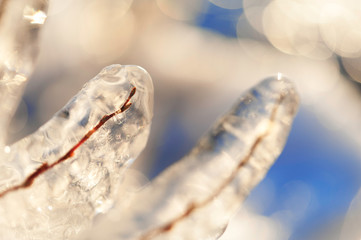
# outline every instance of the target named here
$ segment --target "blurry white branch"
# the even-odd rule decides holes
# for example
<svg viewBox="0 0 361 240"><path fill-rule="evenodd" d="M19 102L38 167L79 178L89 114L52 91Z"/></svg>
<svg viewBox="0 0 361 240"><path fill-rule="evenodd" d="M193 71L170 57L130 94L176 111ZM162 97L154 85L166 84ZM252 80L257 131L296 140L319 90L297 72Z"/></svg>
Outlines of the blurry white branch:
<svg viewBox="0 0 361 240"><path fill-rule="evenodd" d="M0 147L3 147L8 126L11 118L16 109L18 103L21 97L25 83L33 70L38 51L38 33L46 18L47 0L2 0L0 3L0 34L1 38L0 47L0 98L1 106L0 111L4 114L0 119Z"/></svg>

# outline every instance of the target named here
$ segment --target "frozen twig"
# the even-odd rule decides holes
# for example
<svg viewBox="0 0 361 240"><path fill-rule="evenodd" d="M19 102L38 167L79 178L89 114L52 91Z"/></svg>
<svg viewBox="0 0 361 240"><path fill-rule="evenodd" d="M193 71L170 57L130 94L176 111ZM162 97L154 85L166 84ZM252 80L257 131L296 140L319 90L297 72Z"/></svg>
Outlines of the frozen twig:
<svg viewBox="0 0 361 240"><path fill-rule="evenodd" d="M134 196L129 207L114 209L120 212L117 220L105 217L82 239L96 239L105 238L110 240L123 239L216 239L221 235L227 225L228 220L251 190L264 176L269 168L280 153L287 138L290 127L298 105L298 97L291 83L285 79L278 80L272 78L264 81L241 97L240 101L224 116L219 120L209 132L189 154L180 161L168 169L155 179L150 186Z"/></svg>
<svg viewBox="0 0 361 240"><path fill-rule="evenodd" d="M49 164L45 162L38 167L34 172L25 179L22 183L9 188L2 192L0 192L0 198L1 198L10 193L18 190L31 187L31 186L37 178L46 172L52 169L58 165L71 158L74 156L76 150L80 147L100 128L108 121L115 116L124 112L133 104L130 101L136 92L136 87L133 87L128 97L122 106L116 111L110 114L104 115L95 126L91 129L72 147L66 153L53 163Z"/></svg>
<svg viewBox="0 0 361 240"><path fill-rule="evenodd" d="M142 68L135 66L128 66L112 65L102 70L94 79L90 80L76 96L46 124L33 134L9 147L4 164L0 167L1 177L0 186L3 191L0 195L0 239L69 239L73 237L90 224L96 214L105 212L112 207L120 185L122 174L144 148L148 137L152 115L152 108L153 86L149 75ZM7 174L17 178L6 179Z"/></svg>

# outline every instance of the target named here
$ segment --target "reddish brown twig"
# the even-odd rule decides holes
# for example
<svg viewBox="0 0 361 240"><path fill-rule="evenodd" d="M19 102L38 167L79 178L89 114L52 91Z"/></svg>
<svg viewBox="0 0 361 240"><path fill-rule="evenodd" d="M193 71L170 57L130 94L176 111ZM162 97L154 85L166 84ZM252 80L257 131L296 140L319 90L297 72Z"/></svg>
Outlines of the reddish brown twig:
<svg viewBox="0 0 361 240"><path fill-rule="evenodd" d="M122 106L116 111L110 114L103 116L97 124L97 125L87 132L80 141L73 146L68 152L52 164L44 163L39 167L19 185L16 185L0 193L0 198L11 192L21 189L23 189L31 186L37 177L42 174L51 169L57 165L72 157L77 149L85 142L101 127L110 119L115 116L126 111L132 104L130 101L134 95L136 91L136 87L133 87L128 97Z"/></svg>
<svg viewBox="0 0 361 240"><path fill-rule="evenodd" d="M249 162L257 148L262 142L270 133L272 129L274 122L276 118L277 111L279 107L284 99L284 95L281 95L271 113L270 117L270 121L268 127L265 132L264 132L257 137L253 143L250 149L244 158L239 161L239 163L227 178L216 188L214 192L202 201L198 202L191 202L182 214L176 217L167 223L161 226L152 229L140 236L139 240L149 240L161 234L171 231L174 226L180 222L185 219L198 209L202 208L208 204L221 194L221 193L236 177L241 169Z"/></svg>

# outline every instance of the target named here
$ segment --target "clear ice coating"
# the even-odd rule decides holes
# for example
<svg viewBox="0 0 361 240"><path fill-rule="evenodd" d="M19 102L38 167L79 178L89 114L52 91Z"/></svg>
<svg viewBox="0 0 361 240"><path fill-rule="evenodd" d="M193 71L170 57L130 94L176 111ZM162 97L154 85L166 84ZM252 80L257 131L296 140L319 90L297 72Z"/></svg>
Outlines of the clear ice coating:
<svg viewBox="0 0 361 240"><path fill-rule="evenodd" d="M116 112L124 103L135 86L137 91L130 101L132 105L125 111L111 118L77 149L72 157L36 177L34 183L29 187L10 192L0 198L0 239L71 239L84 229L88 227L97 214L107 212L113 205L123 174L126 169L145 147L148 137L153 111L153 86L149 74L143 69L137 66L131 66L112 65L103 69L96 77L89 81L77 95L47 123L36 132L5 149L5 157L0 168L0 191L6 190L21 183L38 168L44 163L51 164L55 162L65 154L82 139L85 134L95 126L103 116Z"/></svg>
<svg viewBox="0 0 361 240"><path fill-rule="evenodd" d="M16 108L26 82L34 67L35 61L38 51L38 34L41 27L45 21L48 4L48 0L1 0L0 3L0 88L0 111L3 115L0 119L0 147L3 146L9 122Z"/></svg>
<svg viewBox="0 0 361 240"><path fill-rule="evenodd" d="M155 239L217 239L223 232L230 218L234 213L251 190L264 176L282 150L298 107L298 96L292 84L286 79L269 78L244 94L236 105L216 123L191 152L181 160L166 170L152 182L150 186L133 196L128 207L124 208L113 209L109 215L118 217L103 217L80 239L104 239L111 240L138 239L142 240Z"/></svg>

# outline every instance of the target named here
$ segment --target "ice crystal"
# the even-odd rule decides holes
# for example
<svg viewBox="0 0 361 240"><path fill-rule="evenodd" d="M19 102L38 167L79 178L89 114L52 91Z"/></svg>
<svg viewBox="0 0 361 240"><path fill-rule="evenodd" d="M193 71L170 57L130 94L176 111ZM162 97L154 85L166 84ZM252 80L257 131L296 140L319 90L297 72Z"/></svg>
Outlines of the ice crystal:
<svg viewBox="0 0 361 240"><path fill-rule="evenodd" d="M121 181L122 174L126 168L137 156L143 149L147 140L152 116L153 88L150 76L142 68L135 66L112 65L102 70L94 79L90 80L76 96L47 123L36 132L28 137L16 143L8 148L5 160L0 168L2 178L1 187L6 194L0 195L0 239L69 239L89 225L96 214L102 212L106 212L112 205ZM31 185L23 184L29 176L44 166L52 165L65 156L70 149L80 143L82 138L94 128L102 117L118 111L120 107L124 109L106 122L72 154L70 158L39 174ZM128 105L127 97L133 105ZM19 189L15 186L26 186Z"/></svg>
<svg viewBox="0 0 361 240"><path fill-rule="evenodd" d="M102 218L83 239L106 239L111 240L126 239L216 239L222 234L231 216L251 190L264 176L269 168L280 153L287 138L292 121L298 107L298 98L291 83L285 79L270 78L264 81L243 95L238 103L224 116L213 127L199 142L197 146L185 157L165 171L146 188L131 199L131 205L125 208L119 207L113 210L112 216L117 218Z"/></svg>

